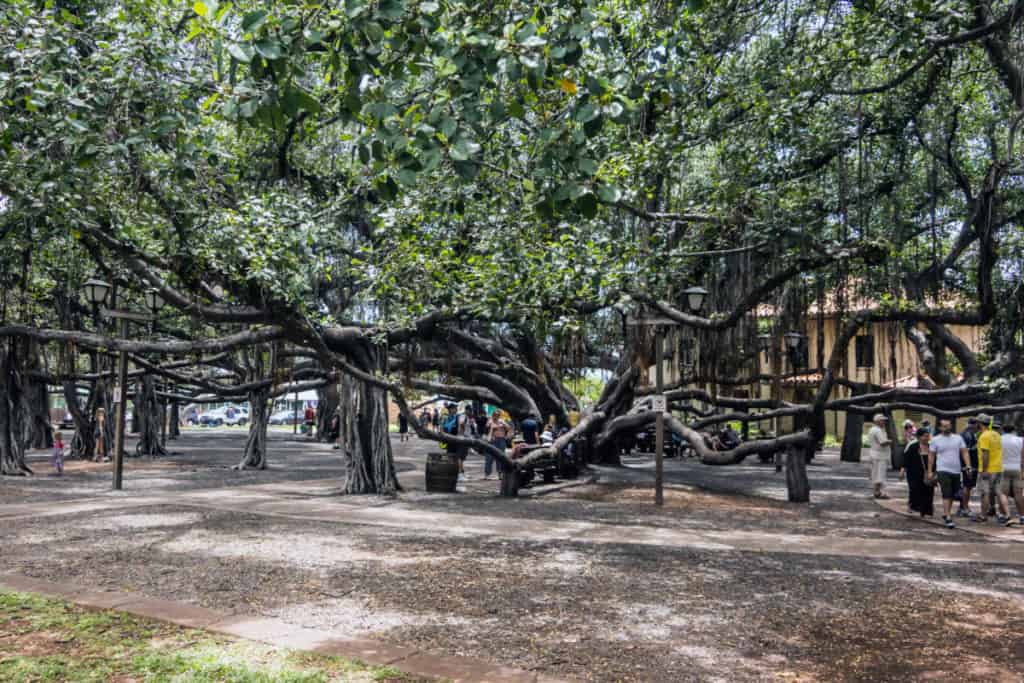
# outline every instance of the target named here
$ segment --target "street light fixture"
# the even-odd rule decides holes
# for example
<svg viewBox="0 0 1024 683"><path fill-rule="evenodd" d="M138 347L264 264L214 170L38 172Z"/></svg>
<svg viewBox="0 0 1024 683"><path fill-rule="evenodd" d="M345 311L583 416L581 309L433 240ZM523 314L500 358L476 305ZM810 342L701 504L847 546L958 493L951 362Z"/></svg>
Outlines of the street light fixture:
<svg viewBox="0 0 1024 683"><path fill-rule="evenodd" d="M771 335L766 333L757 336L759 347L761 352L767 354L771 347Z"/></svg>
<svg viewBox="0 0 1024 683"><path fill-rule="evenodd" d="M109 292L111 288L110 284L93 276L83 284L83 290L87 301L96 309L106 301Z"/></svg>
<svg viewBox="0 0 1024 683"><path fill-rule="evenodd" d="M158 290L154 288L145 289L144 296L144 301L147 308L155 314L163 307L165 303Z"/></svg>
<svg viewBox="0 0 1024 683"><path fill-rule="evenodd" d="M692 286L683 291L683 293L686 297L689 308L695 313L701 310L705 298L708 294L708 290L699 286Z"/></svg>
<svg viewBox="0 0 1024 683"><path fill-rule="evenodd" d="M786 344L789 349L794 350L798 348L804 336L798 332L791 331L784 334Z"/></svg>

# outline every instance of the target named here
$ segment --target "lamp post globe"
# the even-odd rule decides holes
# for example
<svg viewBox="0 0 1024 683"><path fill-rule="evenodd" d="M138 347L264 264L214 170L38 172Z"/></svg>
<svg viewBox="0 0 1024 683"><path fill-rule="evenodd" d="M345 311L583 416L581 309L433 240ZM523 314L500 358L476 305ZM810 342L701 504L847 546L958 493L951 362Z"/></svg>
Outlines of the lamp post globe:
<svg viewBox="0 0 1024 683"><path fill-rule="evenodd" d="M147 309L155 313L159 311L163 307L165 303L158 290L154 288L145 289L144 296L144 301Z"/></svg>
<svg viewBox="0 0 1024 683"><path fill-rule="evenodd" d="M106 301L111 285L103 280L93 277L86 281L83 286L83 291L87 302L96 307L97 307Z"/></svg>
<svg viewBox="0 0 1024 683"><path fill-rule="evenodd" d="M704 300L708 294L708 292L705 288L698 286L692 286L683 291L689 307L694 312L701 310Z"/></svg>
<svg viewBox="0 0 1024 683"><path fill-rule="evenodd" d="M760 350L763 353L768 353L771 347L771 335L767 334L761 334L757 337Z"/></svg>
<svg viewBox="0 0 1024 683"><path fill-rule="evenodd" d="M799 332L791 331L784 334L785 341L788 348L792 349L796 349L800 344L800 342L803 337Z"/></svg>

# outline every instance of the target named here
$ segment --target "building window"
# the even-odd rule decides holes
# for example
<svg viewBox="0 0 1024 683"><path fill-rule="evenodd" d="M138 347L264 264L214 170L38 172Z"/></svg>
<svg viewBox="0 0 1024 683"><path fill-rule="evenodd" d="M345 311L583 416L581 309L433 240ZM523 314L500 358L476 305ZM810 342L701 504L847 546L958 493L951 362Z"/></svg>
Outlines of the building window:
<svg viewBox="0 0 1024 683"><path fill-rule="evenodd" d="M856 366L860 368L869 368L874 367L874 340L873 335L860 335L855 338L855 346Z"/></svg>

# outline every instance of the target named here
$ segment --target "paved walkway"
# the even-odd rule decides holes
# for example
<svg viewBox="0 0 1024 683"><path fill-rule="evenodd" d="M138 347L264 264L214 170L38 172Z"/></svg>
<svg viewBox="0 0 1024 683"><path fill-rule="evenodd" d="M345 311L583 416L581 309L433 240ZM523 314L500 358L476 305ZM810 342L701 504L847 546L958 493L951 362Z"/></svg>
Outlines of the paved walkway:
<svg viewBox="0 0 1024 683"><path fill-rule="evenodd" d="M202 629L236 638L260 642L279 647L337 656L379 666L392 666L410 674L431 679L450 680L456 683L559 683L559 679L466 657L436 655L425 651L363 639L346 638L343 634L317 629L299 627L274 618L231 615L189 604L147 597L136 593L93 590L85 587L57 583L8 573L0 575L0 590L35 593L95 609L112 609L187 627Z"/></svg>
<svg viewBox="0 0 1024 683"><path fill-rule="evenodd" d="M993 518L989 518L988 523L976 523L964 518L954 518L958 529L1007 541L1024 543L1024 528L1016 524L1008 527L1004 525L997 524ZM941 501L936 501L935 516L922 518L917 512L908 512L905 499L892 498L888 500L876 500L879 506L889 511L933 525L944 526L941 516L942 514Z"/></svg>
<svg viewBox="0 0 1024 683"><path fill-rule="evenodd" d="M371 527L375 526L453 536L503 537L536 542L568 541L588 544L624 544L691 549L848 556L887 559L960 562L968 558L989 563L1024 566L1024 554L1018 546L972 543L962 537L946 542L894 539L751 532L737 530L703 531L658 528L639 525L606 524L581 521L550 521L437 511L425 512L385 498L370 507L364 501L326 495L335 487L333 483L291 482L243 487L227 490L200 490L174 496L112 497L71 501L0 506L0 520L74 514L104 510L160 506L177 506Z"/></svg>

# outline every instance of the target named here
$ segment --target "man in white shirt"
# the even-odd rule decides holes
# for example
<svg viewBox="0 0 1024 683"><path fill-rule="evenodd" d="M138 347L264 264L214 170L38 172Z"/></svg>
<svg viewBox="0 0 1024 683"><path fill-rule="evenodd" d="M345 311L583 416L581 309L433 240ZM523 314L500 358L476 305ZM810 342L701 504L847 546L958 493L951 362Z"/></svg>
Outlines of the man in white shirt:
<svg viewBox="0 0 1024 683"><path fill-rule="evenodd" d="M1018 434L1013 424L1005 424L1001 438L1003 475L1001 482L1001 492L1004 497L1012 498L1015 502L1020 524L1024 525L1024 481L1022 481L1022 451L1024 451L1024 439ZM1014 523L1009 515L1009 506L1007 501L1006 508L1008 518L1007 527Z"/></svg>
<svg viewBox="0 0 1024 683"><path fill-rule="evenodd" d="M961 471L971 472L968 450L961 436L952 431L951 420L944 419L939 422L940 433L930 440L927 480L938 480L943 501L943 521L947 528L954 529L955 525L951 516L952 504L961 481Z"/></svg>
<svg viewBox="0 0 1024 683"><path fill-rule="evenodd" d="M884 414L876 414L873 418L874 424L868 434L870 456L871 478L874 488L874 497L880 499L888 499L889 497L885 492L886 473L890 459L890 440L886 429L887 419Z"/></svg>

